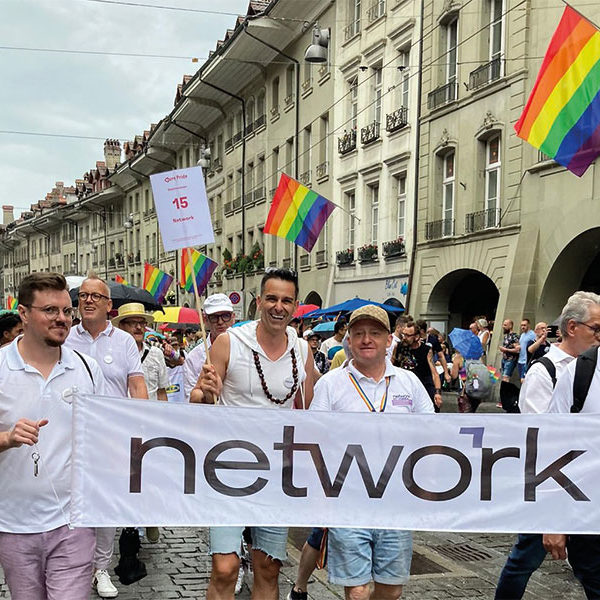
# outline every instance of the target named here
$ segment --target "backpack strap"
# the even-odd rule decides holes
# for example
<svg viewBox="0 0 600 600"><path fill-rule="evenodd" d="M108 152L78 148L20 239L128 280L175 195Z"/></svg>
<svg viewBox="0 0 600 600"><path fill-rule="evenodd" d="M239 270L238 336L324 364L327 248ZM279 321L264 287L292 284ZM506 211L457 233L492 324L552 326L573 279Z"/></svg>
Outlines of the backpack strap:
<svg viewBox="0 0 600 600"><path fill-rule="evenodd" d="M531 362L528 368L528 370L535 364L539 363L543 365L547 371L552 381L553 389L556 385L556 368L554 363L547 356L543 356Z"/></svg>
<svg viewBox="0 0 600 600"><path fill-rule="evenodd" d="M144 352L141 358L141 363L143 363L148 355L149 353L149 348L145 348Z"/></svg>
<svg viewBox="0 0 600 600"><path fill-rule="evenodd" d="M581 354L577 357L573 386L573 404L570 410L571 413L579 413L583 408L593 377L597 362L598 348L592 347Z"/></svg>
<svg viewBox="0 0 600 600"><path fill-rule="evenodd" d="M95 382L89 365L81 353L76 350L73 350L78 357L80 358L84 365L88 373L93 385L95 392Z"/></svg>

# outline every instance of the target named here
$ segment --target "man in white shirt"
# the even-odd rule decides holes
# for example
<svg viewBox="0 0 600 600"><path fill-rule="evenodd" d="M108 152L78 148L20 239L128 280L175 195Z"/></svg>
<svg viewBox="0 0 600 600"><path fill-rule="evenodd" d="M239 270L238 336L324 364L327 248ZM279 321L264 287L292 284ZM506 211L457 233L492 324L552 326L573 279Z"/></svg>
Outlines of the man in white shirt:
<svg viewBox="0 0 600 600"><path fill-rule="evenodd" d="M558 381L568 380L567 375L577 356L591 346L599 343L595 336L600 329L600 295L578 291L569 298L559 317L559 324L562 340L559 344L552 345L544 357L529 365L519 397L519 408L522 413L535 413L558 412L550 409L551 402L555 402L553 395L554 389L559 390ZM529 578L542 563L546 555L547 549L542 534L519 534L517 541L513 547L499 578L494 600L519 600L524 594ZM563 412L569 412L570 405ZM552 540L558 536L549 536Z"/></svg>
<svg viewBox="0 0 600 600"><path fill-rule="evenodd" d="M310 410L360 411L395 413L434 413L433 405L425 388L414 373L393 366L385 353L392 340L387 313L382 309L373 305L367 305L352 312L349 323L349 343L353 358L347 367L334 370L324 375L316 384ZM372 597L394 600L401 596L403 584L408 581L412 554L412 536L410 531L333 528L329 530L328 549L328 569L331 582L345 587L346 598L357 600L367 600ZM374 590L371 597L370 580L374 580ZM298 598L291 593L290 598Z"/></svg>
<svg viewBox="0 0 600 600"><path fill-rule="evenodd" d="M94 530L90 528L69 529L70 478L72 411L74 388L83 393L104 394L104 378L95 360L77 353L63 346L71 326L73 310L65 278L61 274L40 272L25 277L20 284L18 295L18 308L23 324L24 334L0 350L0 471L2 475L2 509L0 513L0 561L13 599L26 600L80 600L89 596L95 540Z"/></svg>
<svg viewBox="0 0 600 600"><path fill-rule="evenodd" d="M235 324L235 316L233 310L233 306L228 296L222 293L217 293L207 297L203 305L203 310L205 317L205 322L210 323L210 332L207 338L207 347L209 349L219 335L224 332ZM206 350L201 340L187 355L183 366L184 388L185 398L192 402L198 402L197 393L192 399L191 395L206 360Z"/></svg>
<svg viewBox="0 0 600 600"><path fill-rule="evenodd" d="M347 325L346 321L342 319L338 319L334 325L334 335L321 343L319 349L325 356L329 362L332 360L333 356L329 356L330 351L334 348L338 349L342 348L342 342L347 330Z"/></svg>
<svg viewBox="0 0 600 600"><path fill-rule="evenodd" d="M65 345L95 358L103 372L106 382L106 395L148 399L148 394L137 345L129 334L114 327L107 317L112 307L109 286L97 276L89 276L80 286L78 295L81 323L71 329ZM115 528L96 528L96 540L94 584L99 596L103 598L115 598L119 592L112 583L108 570L113 556Z"/></svg>

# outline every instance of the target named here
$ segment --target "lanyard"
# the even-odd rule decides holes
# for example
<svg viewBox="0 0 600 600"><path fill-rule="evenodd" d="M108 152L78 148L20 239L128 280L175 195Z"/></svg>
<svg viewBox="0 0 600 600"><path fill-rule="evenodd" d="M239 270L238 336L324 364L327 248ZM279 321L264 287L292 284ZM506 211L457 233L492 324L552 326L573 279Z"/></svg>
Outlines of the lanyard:
<svg viewBox="0 0 600 600"><path fill-rule="evenodd" d="M348 373L349 377L357 392L367 406L370 412L380 412L384 412L387 404L388 391L391 379L388 375L385 379L386 385L385 390L380 402L379 411L376 410L372 403L367 396L356 378L352 373Z"/></svg>

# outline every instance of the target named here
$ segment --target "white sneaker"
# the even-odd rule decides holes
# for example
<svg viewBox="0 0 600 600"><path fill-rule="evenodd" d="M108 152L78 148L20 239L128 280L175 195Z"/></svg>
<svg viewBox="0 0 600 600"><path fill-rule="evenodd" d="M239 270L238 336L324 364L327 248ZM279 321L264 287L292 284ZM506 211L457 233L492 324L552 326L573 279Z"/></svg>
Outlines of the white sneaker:
<svg viewBox="0 0 600 600"><path fill-rule="evenodd" d="M243 564L240 564L238 575L236 583L234 592L235 594L236 595L240 593L242 589L244 581L245 571Z"/></svg>
<svg viewBox="0 0 600 600"><path fill-rule="evenodd" d="M107 570L103 569L99 569L95 571L93 579L92 586L96 588L96 592L100 598L116 598L118 595L118 590L113 584L110 576Z"/></svg>

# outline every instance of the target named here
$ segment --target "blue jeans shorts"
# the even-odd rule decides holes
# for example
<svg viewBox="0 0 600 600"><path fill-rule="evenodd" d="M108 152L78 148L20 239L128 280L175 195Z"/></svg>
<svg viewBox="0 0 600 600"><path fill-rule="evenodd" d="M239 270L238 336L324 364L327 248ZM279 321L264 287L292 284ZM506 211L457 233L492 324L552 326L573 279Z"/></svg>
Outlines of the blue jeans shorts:
<svg viewBox="0 0 600 600"><path fill-rule="evenodd" d="M520 379L522 379L525 377L527 369L527 363L518 363L518 368Z"/></svg>
<svg viewBox="0 0 600 600"><path fill-rule="evenodd" d="M252 544L252 548L263 552L268 556L281 562L287 558L286 550L288 529L279 527L251 527ZM231 527L210 527L210 554L230 554L234 553L240 556L240 550L243 531L245 527Z"/></svg>
<svg viewBox="0 0 600 600"><path fill-rule="evenodd" d="M502 375L510 378L514 371L517 364L517 360L508 360L503 358L501 363L501 367Z"/></svg>
<svg viewBox="0 0 600 600"><path fill-rule="evenodd" d="M397 530L331 528L329 532L328 543L328 569L330 582L347 587L364 585L372 581L386 585L402 585L409 579L412 556L412 532Z"/></svg>
<svg viewBox="0 0 600 600"><path fill-rule="evenodd" d="M324 534L324 528L313 528L306 542L310 546L314 549L320 550Z"/></svg>

